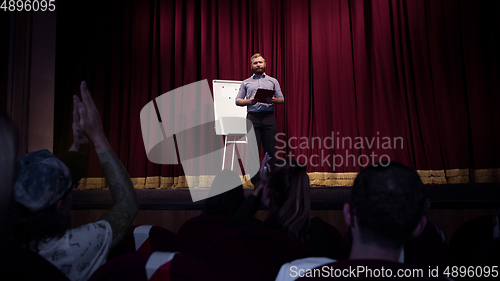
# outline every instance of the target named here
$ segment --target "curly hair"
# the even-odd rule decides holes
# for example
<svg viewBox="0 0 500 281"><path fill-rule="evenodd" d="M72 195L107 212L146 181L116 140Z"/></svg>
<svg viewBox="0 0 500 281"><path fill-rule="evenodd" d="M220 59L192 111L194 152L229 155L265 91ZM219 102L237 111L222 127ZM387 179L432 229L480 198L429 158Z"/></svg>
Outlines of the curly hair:
<svg viewBox="0 0 500 281"><path fill-rule="evenodd" d="M361 243L366 244L374 244L393 249L397 249L407 241L410 237L420 220L423 212L425 197L423 189L423 184L418 174L410 168L396 162L391 162L388 164L380 163L361 171L356 178L352 190L351 199L353 211L359 226Z"/></svg>

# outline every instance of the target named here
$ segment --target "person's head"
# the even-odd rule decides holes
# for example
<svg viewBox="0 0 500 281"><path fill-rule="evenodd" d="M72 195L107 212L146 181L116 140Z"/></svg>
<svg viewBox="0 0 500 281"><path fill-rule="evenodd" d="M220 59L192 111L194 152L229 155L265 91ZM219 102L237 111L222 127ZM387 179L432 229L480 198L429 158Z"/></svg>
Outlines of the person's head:
<svg viewBox="0 0 500 281"><path fill-rule="evenodd" d="M41 150L18 157L20 172L14 187L15 199L15 223L13 237L11 237L12 242L25 245L34 242L35 246L42 240L63 235L69 226L69 221L72 204L72 186L77 183L86 172L87 160L82 154L75 152L60 153L57 157L47 150Z"/></svg>
<svg viewBox="0 0 500 281"><path fill-rule="evenodd" d="M13 189L16 176L16 171L17 165L16 161L17 147L17 131L15 126L8 115L4 111L0 109L0 168L0 215L0 233L4 233L4 228L6 228L7 219L10 217L10 213L14 202Z"/></svg>
<svg viewBox="0 0 500 281"><path fill-rule="evenodd" d="M309 226L311 214L310 207L310 180L306 172L306 167L295 161L290 161L280 160L275 166L268 183L268 190L264 191L269 200L269 214L268 221L273 225L288 231L289 235L302 240L306 238L307 230Z"/></svg>
<svg viewBox="0 0 500 281"><path fill-rule="evenodd" d="M396 162L377 164L361 171L356 178L352 188L351 203L344 206L344 214L347 224L353 232L353 239L359 239L360 245L370 245L393 250L398 250L411 236L418 236L425 226L426 221L423 212L425 198L423 188L423 184L418 174L410 168Z"/></svg>
<svg viewBox="0 0 500 281"><path fill-rule="evenodd" d="M245 199L242 182L239 176L236 172L229 170L223 170L217 174L212 184L210 192L213 193L213 192L217 193L221 190L228 190L226 191L210 197L205 200L203 214L210 215L219 215L231 217L234 215Z"/></svg>
<svg viewBox="0 0 500 281"><path fill-rule="evenodd" d="M252 73L259 75L261 75L265 72L266 68L266 63L264 58L261 54L257 53L250 58L250 66L252 70Z"/></svg>

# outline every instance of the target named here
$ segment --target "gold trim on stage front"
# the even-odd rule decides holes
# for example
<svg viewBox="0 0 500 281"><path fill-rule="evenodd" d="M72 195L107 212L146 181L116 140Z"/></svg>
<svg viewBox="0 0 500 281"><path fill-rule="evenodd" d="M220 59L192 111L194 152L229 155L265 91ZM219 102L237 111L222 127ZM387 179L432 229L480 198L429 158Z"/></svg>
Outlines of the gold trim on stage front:
<svg viewBox="0 0 500 281"><path fill-rule="evenodd" d="M476 170L462 169L440 170L417 170L424 184L445 184L468 183L500 183L500 169L480 169ZM188 182L186 176L172 177L151 176L153 177L132 178L131 180L135 189L181 189L188 188ZM327 172L313 172L308 174L311 182L311 186L352 186L357 173L355 172L335 173ZM107 189L107 184L105 178L85 178L81 179L77 186L78 190ZM210 187L215 176L200 176L188 178L195 185L191 188ZM242 177L243 187L248 188L253 187L248 174Z"/></svg>

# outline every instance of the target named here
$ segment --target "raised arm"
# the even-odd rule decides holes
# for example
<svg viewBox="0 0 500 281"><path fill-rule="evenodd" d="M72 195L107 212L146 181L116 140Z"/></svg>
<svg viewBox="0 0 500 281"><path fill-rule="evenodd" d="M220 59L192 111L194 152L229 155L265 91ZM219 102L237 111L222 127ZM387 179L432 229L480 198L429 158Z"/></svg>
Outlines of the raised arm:
<svg viewBox="0 0 500 281"><path fill-rule="evenodd" d="M233 217L233 221L241 221L250 219L254 217L260 205L261 201L267 206L269 206L269 199L267 194L268 190L268 182L270 177L271 169L270 165L268 163L272 158L265 152L264 158L261 163L259 171L260 177L260 182L255 188L251 195L249 195L243 203L238 209L236 213Z"/></svg>
<svg viewBox="0 0 500 281"><path fill-rule="evenodd" d="M127 172L112 149L108 149L97 153L99 158L111 192L114 203L113 207L107 212L101 216L100 220L105 220L109 222L113 230L113 238L112 247L119 243L132 223L139 209L139 206L133 185Z"/></svg>
<svg viewBox="0 0 500 281"><path fill-rule="evenodd" d="M112 247L119 243L127 231L135 217L139 209L139 205L133 185L127 172L112 149L103 131L100 116L85 82L82 82L81 87L82 102L74 95L74 101L78 108L80 124L81 129L89 139L93 142L110 189L114 204L112 208L101 217L100 220L105 220L109 222L112 228L113 236Z"/></svg>

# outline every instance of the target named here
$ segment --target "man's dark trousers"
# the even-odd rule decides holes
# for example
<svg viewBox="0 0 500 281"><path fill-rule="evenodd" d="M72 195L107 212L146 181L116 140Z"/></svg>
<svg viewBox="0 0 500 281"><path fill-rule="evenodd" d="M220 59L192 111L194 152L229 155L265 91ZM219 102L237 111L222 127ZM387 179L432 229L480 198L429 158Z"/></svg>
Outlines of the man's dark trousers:
<svg viewBox="0 0 500 281"><path fill-rule="evenodd" d="M261 142L264 150L264 154L266 151L271 158L269 162L269 166L273 167L275 160L275 155L276 137L277 131L276 118L273 111L263 111L259 112L247 112L247 118L252 122L256 138L259 155L259 160L260 158L261 146ZM251 180L254 187L259 181L259 173L257 173Z"/></svg>

